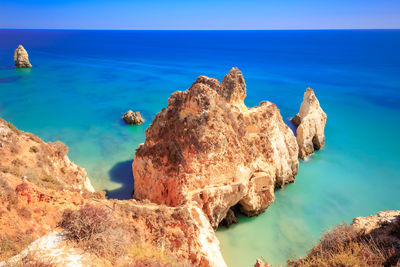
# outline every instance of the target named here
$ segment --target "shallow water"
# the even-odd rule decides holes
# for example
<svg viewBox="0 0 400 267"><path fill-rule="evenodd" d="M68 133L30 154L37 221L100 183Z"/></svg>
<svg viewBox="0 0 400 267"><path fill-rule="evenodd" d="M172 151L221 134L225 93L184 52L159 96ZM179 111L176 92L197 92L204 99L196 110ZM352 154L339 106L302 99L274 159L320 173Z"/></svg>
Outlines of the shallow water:
<svg viewBox="0 0 400 267"><path fill-rule="evenodd" d="M12 122L19 128L33 133L48 141L60 140L69 146L71 159L86 169L96 189L106 189L111 197L130 198L133 182L131 163L136 147L144 141L144 132L158 111L167 105L167 99L173 91L187 89L198 75L208 75L220 79L235 65L243 71L248 88L246 105L255 106L263 99L277 103L285 120L297 113L306 87L312 87L328 117L326 129L326 147L301 164L296 182L276 192L276 200L264 214L254 218L240 217L237 225L217 231L223 254L229 266L251 266L259 256L273 264L284 264L286 259L304 255L318 239L322 232L336 224L351 221L352 217L371 214L380 210L400 208L399 134L400 100L400 31L153 31L46 31L0 30L0 117ZM20 42L29 52L33 68L29 70L11 69L13 52ZM139 110L147 122L140 126L126 126L120 118L127 109Z"/></svg>

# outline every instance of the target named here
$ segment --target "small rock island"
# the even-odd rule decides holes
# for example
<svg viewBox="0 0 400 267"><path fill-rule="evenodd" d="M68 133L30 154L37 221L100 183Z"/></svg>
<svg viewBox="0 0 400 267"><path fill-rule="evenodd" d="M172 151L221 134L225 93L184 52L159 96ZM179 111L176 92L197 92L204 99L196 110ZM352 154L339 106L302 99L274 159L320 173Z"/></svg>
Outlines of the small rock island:
<svg viewBox="0 0 400 267"><path fill-rule="evenodd" d="M125 122L126 123L132 125L138 125L143 123L144 121L144 120L141 115L140 112L133 112L131 109L124 114L122 118Z"/></svg>
<svg viewBox="0 0 400 267"><path fill-rule="evenodd" d="M29 60L29 57L27 52L23 46L21 45L19 45L17 49L16 49L14 53L14 57L15 67L18 68L31 68L32 66Z"/></svg>
<svg viewBox="0 0 400 267"><path fill-rule="evenodd" d="M299 146L299 158L304 159L308 155L312 154L315 150L319 150L323 147L325 143L325 139L324 130L327 118L327 116L320 106L319 102L311 88L307 88L306 92L304 94L303 101L301 105L299 113L294 117L293 117L292 121L297 127L296 133L297 135L296 139Z"/></svg>

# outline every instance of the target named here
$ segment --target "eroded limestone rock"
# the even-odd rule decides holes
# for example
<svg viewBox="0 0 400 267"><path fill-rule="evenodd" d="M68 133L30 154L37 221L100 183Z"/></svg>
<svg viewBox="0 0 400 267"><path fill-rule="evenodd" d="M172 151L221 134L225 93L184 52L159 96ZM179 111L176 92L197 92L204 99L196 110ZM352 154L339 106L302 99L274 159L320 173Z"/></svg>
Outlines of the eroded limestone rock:
<svg viewBox="0 0 400 267"><path fill-rule="evenodd" d="M14 57L15 67L18 68L28 68L32 67L31 63L29 61L29 57L27 52L22 45L19 45L17 49L15 50Z"/></svg>
<svg viewBox="0 0 400 267"><path fill-rule="evenodd" d="M299 148L299 156L302 160L308 155L313 153L315 149L316 151L322 148L325 143L325 139L324 130L327 118L327 116L320 106L319 102L311 88L307 88L306 92L304 94L303 101L301 105L299 113L291 120L297 127L296 133L298 137L296 137Z"/></svg>
<svg viewBox="0 0 400 267"><path fill-rule="evenodd" d="M128 124L138 125L143 123L144 121L144 120L141 115L140 112L133 112L132 110L128 110L122 117L124 121Z"/></svg>
<svg viewBox="0 0 400 267"><path fill-rule="evenodd" d="M216 228L221 220L226 217L229 208L240 202L242 211L249 215L255 215L265 210L274 199L274 189L293 181L298 169L298 148L295 136L284 122L276 105L267 101L261 102L259 106L249 108L243 103L246 96L246 85L242 74L237 68L233 68L220 83L216 79L203 76L198 77L195 83L186 91L178 91L172 94L168 102L168 107L163 109L155 118L147 130L145 143L137 149L133 164L135 183L134 196L138 199L148 199L153 202L173 206L177 206L188 201L196 201L207 216L212 226Z"/></svg>

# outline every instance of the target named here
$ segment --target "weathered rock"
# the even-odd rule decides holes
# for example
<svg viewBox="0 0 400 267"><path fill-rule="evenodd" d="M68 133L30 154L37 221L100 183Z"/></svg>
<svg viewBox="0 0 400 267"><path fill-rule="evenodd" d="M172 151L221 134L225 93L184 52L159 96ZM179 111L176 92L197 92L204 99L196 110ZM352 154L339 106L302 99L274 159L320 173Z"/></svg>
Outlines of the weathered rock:
<svg viewBox="0 0 400 267"><path fill-rule="evenodd" d="M297 127L296 133L298 137L296 137L299 148L299 156L302 160L308 155L313 153L315 150L319 150L324 146L325 140L324 130L326 122L327 116L320 106L319 102L311 88L307 88L306 92L304 94L303 101L301 105L299 113L291 120Z"/></svg>
<svg viewBox="0 0 400 267"><path fill-rule="evenodd" d="M133 112L132 110L128 110L123 116L123 120L128 124L138 125L143 123L144 121L144 120L141 115L140 112Z"/></svg>
<svg viewBox="0 0 400 267"><path fill-rule="evenodd" d="M70 161L68 154L68 147L59 141L46 143L35 135L21 131L10 123L0 119L0 169L9 170L12 165L13 172L34 181L42 179L50 186L74 190L86 190L94 193L94 189L85 170L79 166Z"/></svg>
<svg viewBox="0 0 400 267"><path fill-rule="evenodd" d="M272 266L265 262L260 259L257 259L256 264L255 263L254 267L272 267Z"/></svg>
<svg viewBox="0 0 400 267"><path fill-rule="evenodd" d="M228 228L229 228L230 225L238 223L238 219L235 215L234 210L233 212L232 208L230 209L229 209L225 217L221 222L220 225L224 226Z"/></svg>
<svg viewBox="0 0 400 267"><path fill-rule="evenodd" d="M28 68L32 67L32 66L29 61L28 53L27 52L22 45L19 45L17 49L15 50L14 57L15 67L18 68Z"/></svg>
<svg viewBox="0 0 400 267"><path fill-rule="evenodd" d="M397 226L400 231L400 210L390 210L386 211L379 211L376 215L372 215L367 217L357 217L353 219L352 225L358 229L359 229L365 234L370 234L383 226L391 226L389 225ZM393 234L391 227L387 227L389 228L385 228L386 232L382 232L382 234L390 235ZM400 246L400 233L399 231L398 235L398 242Z"/></svg>
<svg viewBox="0 0 400 267"><path fill-rule="evenodd" d="M70 161L67 156L68 148L60 142L46 143L36 136L19 130L0 118L0 239L5 236L12 247L6 247L0 254L0 266L13 266L28 254L39 261L46 260L58 265L85 266L90 262L95 266L111 266L107 259L89 252L73 251L70 242L59 240L54 234L45 235L52 230L63 231L58 225L65 209L78 209L88 204L102 207L107 210L112 210L112 219L118 221L128 233L132 234L132 243L139 246L133 249L144 253L144 258L155 262L146 266L161 265L158 261L161 257L173 257L174 264L181 266L201 266L222 267L226 266L219 248L219 242L207 216L195 202L189 202L178 207L167 207L145 201L106 199L93 192L90 182L84 170ZM123 258L118 266L133 265L128 256ZM13 257L17 252L25 248L29 241L39 239L18 255ZM144 266L139 264L134 266Z"/></svg>
<svg viewBox="0 0 400 267"><path fill-rule="evenodd" d="M198 202L212 224L215 229L231 207L240 202L242 211L250 216L263 212L274 199L274 189L293 181L298 169L298 147L293 133L283 121L279 110L275 104L265 101L261 102L259 106L251 108L245 107L246 85L242 74L237 68L233 68L220 84L216 79L200 76L188 90L174 92L169 99L167 108L163 108L146 131L146 142L137 149L133 165L135 183L134 196L138 199L148 199L153 202L174 206L190 201Z"/></svg>

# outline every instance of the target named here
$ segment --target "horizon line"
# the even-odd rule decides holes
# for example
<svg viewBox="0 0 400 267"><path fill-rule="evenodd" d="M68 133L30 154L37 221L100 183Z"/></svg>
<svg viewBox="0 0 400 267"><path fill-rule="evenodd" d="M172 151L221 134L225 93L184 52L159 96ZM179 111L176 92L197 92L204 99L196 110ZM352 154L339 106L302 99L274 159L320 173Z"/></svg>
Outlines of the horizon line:
<svg viewBox="0 0 400 267"><path fill-rule="evenodd" d="M400 30L400 28L292 28L282 29L278 28L270 29L134 29L102 28L81 28L83 29L75 28L0 28L0 30L72 30L70 31L77 30L83 30L92 31L90 30L96 31L96 30L100 31L104 30L105 31L109 31L113 30L118 31L292 31L303 31L301 30L308 31L306 30L314 31L321 30L321 31L325 30L329 31L336 30Z"/></svg>

